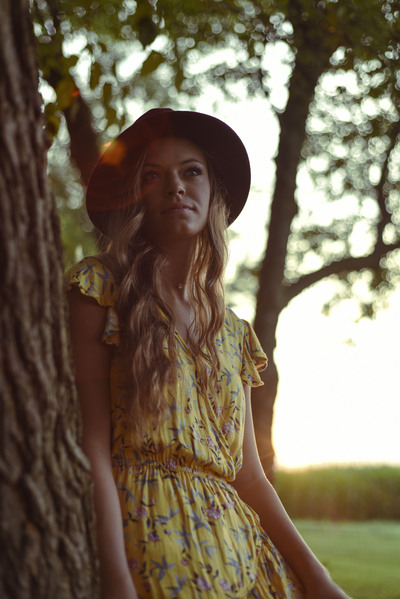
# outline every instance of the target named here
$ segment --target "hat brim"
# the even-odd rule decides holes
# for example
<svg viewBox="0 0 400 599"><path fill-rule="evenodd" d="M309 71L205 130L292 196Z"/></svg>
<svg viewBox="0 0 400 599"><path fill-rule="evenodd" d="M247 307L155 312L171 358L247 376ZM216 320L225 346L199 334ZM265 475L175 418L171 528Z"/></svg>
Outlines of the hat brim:
<svg viewBox="0 0 400 599"><path fill-rule="evenodd" d="M236 133L221 120L202 113L187 111L174 111L170 109L158 109L149 111L119 135L106 150L96 165L89 180L86 195L86 205L89 216L96 227L107 235L107 222L114 211L131 204L132 199L128 195L129 184L136 161L145 148L155 140L165 137L179 137L189 139L207 152L211 157L216 176L226 188L227 196L226 201L229 213L228 225L237 218L244 206L249 192L251 179L249 159L245 147Z"/></svg>

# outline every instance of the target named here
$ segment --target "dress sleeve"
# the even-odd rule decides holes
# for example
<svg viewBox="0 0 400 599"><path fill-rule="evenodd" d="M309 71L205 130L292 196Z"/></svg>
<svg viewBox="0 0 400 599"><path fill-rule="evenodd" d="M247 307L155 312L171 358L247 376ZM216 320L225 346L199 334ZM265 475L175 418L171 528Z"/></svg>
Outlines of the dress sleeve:
<svg viewBox="0 0 400 599"><path fill-rule="evenodd" d="M115 309L115 305L117 289L112 272L96 257L87 257L82 260L69 269L65 275L65 289L68 291L77 286L81 293L96 300L100 306L107 308L107 314L104 332L102 337L102 341L111 345L119 345L119 331L118 318Z"/></svg>
<svg viewBox="0 0 400 599"><path fill-rule="evenodd" d="M245 326L243 344L243 352L241 378L243 383L253 387L261 386L263 383L259 373L267 368L268 360L252 327L247 321L243 321Z"/></svg>

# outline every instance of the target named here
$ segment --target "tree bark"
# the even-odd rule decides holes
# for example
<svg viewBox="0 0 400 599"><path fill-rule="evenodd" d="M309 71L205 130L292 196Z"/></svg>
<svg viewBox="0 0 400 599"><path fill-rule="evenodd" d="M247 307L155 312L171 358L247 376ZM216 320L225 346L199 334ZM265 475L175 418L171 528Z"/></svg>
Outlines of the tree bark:
<svg viewBox="0 0 400 599"><path fill-rule="evenodd" d="M253 390L252 406L258 450L264 470L269 479L273 482L274 470L274 451L272 441L273 410L278 386L278 373L274 359L274 352L276 345L276 332L279 316L288 301L284 277L288 241L292 222L298 210L295 197L297 173L306 132L306 124L310 103L313 97L315 85L328 63L330 53L322 48L318 58L313 64L306 60L302 61L302 53L298 55L291 78L287 105L284 112L280 115L280 139L276 161L276 180L268 229L268 239L265 253L260 269L254 326L261 343L269 358L269 367L262 375L264 386Z"/></svg>
<svg viewBox="0 0 400 599"><path fill-rule="evenodd" d="M91 482L88 463L79 446L80 421L66 326L66 307L63 289L61 247L55 204L49 192L46 174L46 148L38 87L38 76L28 0L2 0L0 8L0 177L1 211L0 215L1 299L0 330L2 342L0 352L1 419L0 424L0 596L4 599L94 599L98 589Z"/></svg>

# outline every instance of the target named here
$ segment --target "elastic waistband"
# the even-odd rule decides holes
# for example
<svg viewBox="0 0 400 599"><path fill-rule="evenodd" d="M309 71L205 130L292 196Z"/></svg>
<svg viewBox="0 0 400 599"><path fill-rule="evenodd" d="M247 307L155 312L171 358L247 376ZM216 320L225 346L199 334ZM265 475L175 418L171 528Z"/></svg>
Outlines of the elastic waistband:
<svg viewBox="0 0 400 599"><path fill-rule="evenodd" d="M111 460L113 467L129 470L139 474L143 473L147 470L152 469L160 470L169 474L180 474L197 475L208 480L214 480L230 485L230 483L224 475L209 470L204 467L181 465L173 458L168 458L163 461L155 459L148 459L138 462L133 459L126 459L124 460L119 458Z"/></svg>

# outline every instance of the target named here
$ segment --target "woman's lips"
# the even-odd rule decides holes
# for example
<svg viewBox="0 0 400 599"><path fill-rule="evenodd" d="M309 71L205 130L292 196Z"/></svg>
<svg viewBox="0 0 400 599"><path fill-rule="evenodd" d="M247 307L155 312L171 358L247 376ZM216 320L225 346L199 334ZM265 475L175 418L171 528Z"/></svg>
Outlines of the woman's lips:
<svg viewBox="0 0 400 599"><path fill-rule="evenodd" d="M194 209L192 207L185 204L177 204L172 206L171 206L166 209L162 211L163 214L171 212L179 211L192 210Z"/></svg>

